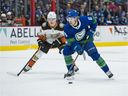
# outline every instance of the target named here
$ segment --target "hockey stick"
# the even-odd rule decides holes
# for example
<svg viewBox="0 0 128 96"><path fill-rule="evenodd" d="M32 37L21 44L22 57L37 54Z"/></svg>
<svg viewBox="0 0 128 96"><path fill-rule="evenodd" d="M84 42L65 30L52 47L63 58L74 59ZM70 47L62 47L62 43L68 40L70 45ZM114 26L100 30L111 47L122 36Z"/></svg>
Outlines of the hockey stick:
<svg viewBox="0 0 128 96"><path fill-rule="evenodd" d="M39 48L33 55L25 65L17 75L18 76L22 73L24 69L28 64L30 61L34 56L40 49L42 47L39 47Z"/></svg>
<svg viewBox="0 0 128 96"><path fill-rule="evenodd" d="M86 60L86 56L84 52L83 53L83 59Z"/></svg>
<svg viewBox="0 0 128 96"><path fill-rule="evenodd" d="M74 65L79 55L78 53L74 61L73 62Z"/></svg>
<svg viewBox="0 0 128 96"><path fill-rule="evenodd" d="M79 55L78 53L74 60L71 67L70 68L66 74L64 74L64 78L68 77L67 76L68 73L69 75L69 73L72 69L74 66L77 59Z"/></svg>

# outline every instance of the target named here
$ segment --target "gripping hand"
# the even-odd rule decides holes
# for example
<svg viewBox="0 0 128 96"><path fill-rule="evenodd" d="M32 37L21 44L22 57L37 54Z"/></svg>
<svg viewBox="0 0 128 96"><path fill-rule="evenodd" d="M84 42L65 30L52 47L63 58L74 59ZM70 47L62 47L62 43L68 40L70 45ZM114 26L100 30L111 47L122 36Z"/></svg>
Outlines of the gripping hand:
<svg viewBox="0 0 128 96"><path fill-rule="evenodd" d="M38 46L43 46L44 44L45 43L41 40L37 40L38 44Z"/></svg>
<svg viewBox="0 0 128 96"><path fill-rule="evenodd" d="M82 47L78 44L76 44L76 47L75 45L74 49L79 55L82 55L84 51Z"/></svg>
<svg viewBox="0 0 128 96"><path fill-rule="evenodd" d="M59 48L59 53L62 54L63 52L63 48L65 47L62 46L60 47Z"/></svg>
<svg viewBox="0 0 128 96"><path fill-rule="evenodd" d="M95 31L91 30L88 31L86 37L87 35L86 39L94 38L93 37Z"/></svg>

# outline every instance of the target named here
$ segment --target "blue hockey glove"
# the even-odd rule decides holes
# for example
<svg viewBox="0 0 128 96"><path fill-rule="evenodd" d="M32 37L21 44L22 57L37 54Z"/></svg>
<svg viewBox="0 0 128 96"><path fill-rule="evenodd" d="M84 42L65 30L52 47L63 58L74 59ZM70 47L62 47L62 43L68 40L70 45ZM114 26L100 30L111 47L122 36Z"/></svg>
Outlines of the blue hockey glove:
<svg viewBox="0 0 128 96"><path fill-rule="evenodd" d="M76 44L76 47L75 45L74 49L79 55L82 55L84 51L82 47L78 44Z"/></svg>
<svg viewBox="0 0 128 96"><path fill-rule="evenodd" d="M44 46L44 42L40 40L37 40L38 44L38 46Z"/></svg>
<svg viewBox="0 0 128 96"><path fill-rule="evenodd" d="M87 41L88 39L93 38L93 36L95 32L96 31L90 30L89 30L86 35L87 37L86 36Z"/></svg>

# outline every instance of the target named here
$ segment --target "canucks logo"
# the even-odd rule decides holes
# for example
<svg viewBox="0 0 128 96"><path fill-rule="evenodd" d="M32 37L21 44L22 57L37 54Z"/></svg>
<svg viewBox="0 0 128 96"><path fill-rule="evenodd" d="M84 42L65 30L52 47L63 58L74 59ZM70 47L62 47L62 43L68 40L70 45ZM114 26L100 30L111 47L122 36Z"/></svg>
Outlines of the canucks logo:
<svg viewBox="0 0 128 96"><path fill-rule="evenodd" d="M84 28L83 30L75 34L75 37L77 41L79 41L83 39L85 35L86 31Z"/></svg>

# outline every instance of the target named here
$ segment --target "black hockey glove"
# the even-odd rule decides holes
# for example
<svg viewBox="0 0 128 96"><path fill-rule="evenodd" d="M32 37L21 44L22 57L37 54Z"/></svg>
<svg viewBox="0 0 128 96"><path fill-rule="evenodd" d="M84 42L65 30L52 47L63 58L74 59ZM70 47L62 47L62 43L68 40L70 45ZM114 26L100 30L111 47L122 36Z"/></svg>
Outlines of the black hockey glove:
<svg viewBox="0 0 128 96"><path fill-rule="evenodd" d="M38 46L44 46L44 42L43 41L38 39L37 42L38 42Z"/></svg>
<svg viewBox="0 0 128 96"><path fill-rule="evenodd" d="M64 46L65 46L65 43L62 43L59 37L58 39L53 42L53 44L57 47L58 47L60 55L61 54L62 54Z"/></svg>
<svg viewBox="0 0 128 96"><path fill-rule="evenodd" d="M63 51L65 44L61 45L59 48L58 46L59 50L59 53L62 54L63 52Z"/></svg>

